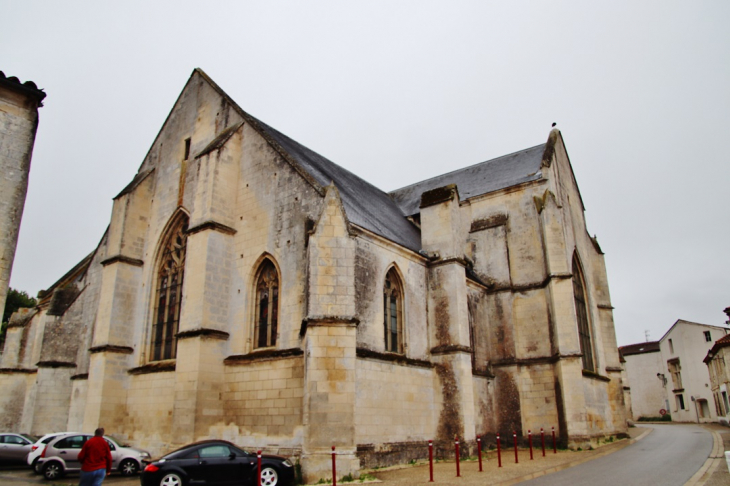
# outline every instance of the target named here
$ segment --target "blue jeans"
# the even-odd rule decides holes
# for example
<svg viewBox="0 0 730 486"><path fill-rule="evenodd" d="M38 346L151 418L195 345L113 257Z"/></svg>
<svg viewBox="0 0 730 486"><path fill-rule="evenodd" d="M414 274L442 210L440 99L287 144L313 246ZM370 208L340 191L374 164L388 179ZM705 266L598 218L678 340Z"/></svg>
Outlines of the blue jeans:
<svg viewBox="0 0 730 486"><path fill-rule="evenodd" d="M97 470L88 472L82 471L80 473L80 479L79 486L101 486L102 483L106 475L106 469L102 468Z"/></svg>

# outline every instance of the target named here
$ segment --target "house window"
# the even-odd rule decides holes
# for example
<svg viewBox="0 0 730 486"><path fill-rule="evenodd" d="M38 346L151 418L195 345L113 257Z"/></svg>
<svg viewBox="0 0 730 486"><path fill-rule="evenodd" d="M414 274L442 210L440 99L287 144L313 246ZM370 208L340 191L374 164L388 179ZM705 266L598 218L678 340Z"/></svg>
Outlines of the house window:
<svg viewBox="0 0 730 486"><path fill-rule="evenodd" d="M402 333L403 325L403 295L402 286L394 267L387 273L383 290L384 296L384 306L383 310L384 326L385 350L391 352L402 353L403 343Z"/></svg>
<svg viewBox="0 0 730 486"><path fill-rule="evenodd" d="M681 374L681 366L678 358L668 361L668 368L672 378L673 383L673 387L675 390L679 390L683 389Z"/></svg>
<svg viewBox="0 0 730 486"><path fill-rule="evenodd" d="M704 335L706 343L707 342L712 342L711 332L709 331L704 331Z"/></svg>
<svg viewBox="0 0 730 486"><path fill-rule="evenodd" d="M262 264L258 274L256 289L256 310L255 333L255 347L259 348L275 346L278 328L278 304L279 282L278 273L275 266L270 260L266 259Z"/></svg>
<svg viewBox="0 0 730 486"><path fill-rule="evenodd" d="M180 314L180 305L182 297L183 276L185 263L188 221L186 217L181 219L170 230L162 252L157 274L157 279L154 318L151 340L150 361L156 361L176 358L176 335L178 331Z"/></svg>
<svg viewBox="0 0 730 486"><path fill-rule="evenodd" d="M672 340L673 339L669 339L668 342L671 355L672 354L674 354L674 348Z"/></svg>
<svg viewBox="0 0 730 486"><path fill-rule="evenodd" d="M675 395L677 410L684 410L684 401L682 393L677 395Z"/></svg>
<svg viewBox="0 0 730 486"><path fill-rule="evenodd" d="M595 371L593 355L592 342L588 319L587 302L583 277L579 262L576 255L574 255L573 262L573 282L574 298L582 359L583 369L590 371Z"/></svg>

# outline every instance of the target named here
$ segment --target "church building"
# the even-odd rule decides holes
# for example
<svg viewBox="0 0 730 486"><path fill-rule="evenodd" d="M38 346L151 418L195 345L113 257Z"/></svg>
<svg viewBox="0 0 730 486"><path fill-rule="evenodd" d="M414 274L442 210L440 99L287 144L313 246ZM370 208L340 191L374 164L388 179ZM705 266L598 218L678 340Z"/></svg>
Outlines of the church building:
<svg viewBox="0 0 730 486"><path fill-rule="evenodd" d="M331 447L336 445L338 474L426 457L429 438L445 451L457 435L468 451L477 437L554 428L563 444L581 448L626 432L623 387L603 252L586 230L583 204L560 131L553 129L545 143L386 193L245 112L201 70L194 70L132 181L115 198L109 226L93 252L39 296L39 306L13 315L0 365L0 428L35 433L68 430L93 431L98 425L155 455L196 440L221 438L251 449L261 449L299 459L306 481L330 476Z"/></svg>

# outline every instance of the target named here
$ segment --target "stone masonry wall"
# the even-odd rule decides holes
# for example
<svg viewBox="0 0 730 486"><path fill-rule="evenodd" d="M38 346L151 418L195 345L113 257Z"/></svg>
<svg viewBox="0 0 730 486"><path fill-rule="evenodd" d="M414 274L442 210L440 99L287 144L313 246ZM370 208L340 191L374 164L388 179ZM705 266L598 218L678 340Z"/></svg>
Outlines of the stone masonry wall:
<svg viewBox="0 0 730 486"><path fill-rule="evenodd" d="M266 447L301 448L302 435L303 389L304 364L302 356L289 358L268 360L237 365L230 365L225 367L225 385L222 397L225 404L225 425L216 431L223 437L244 447L257 448Z"/></svg>

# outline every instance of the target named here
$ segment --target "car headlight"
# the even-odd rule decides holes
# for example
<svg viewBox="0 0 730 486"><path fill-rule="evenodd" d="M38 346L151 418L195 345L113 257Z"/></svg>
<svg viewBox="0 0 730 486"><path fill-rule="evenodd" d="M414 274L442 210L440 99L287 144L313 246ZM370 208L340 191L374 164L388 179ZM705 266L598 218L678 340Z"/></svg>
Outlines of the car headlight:
<svg viewBox="0 0 730 486"><path fill-rule="evenodd" d="M287 467L293 467L293 466L292 462L288 459L285 459L282 464Z"/></svg>

